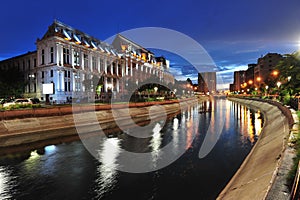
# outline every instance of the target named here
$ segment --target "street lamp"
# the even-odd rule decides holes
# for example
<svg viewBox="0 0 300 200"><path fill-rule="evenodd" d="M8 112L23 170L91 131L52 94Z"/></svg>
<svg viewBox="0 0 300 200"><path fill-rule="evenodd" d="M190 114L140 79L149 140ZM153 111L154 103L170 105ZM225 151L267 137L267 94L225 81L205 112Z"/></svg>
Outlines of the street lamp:
<svg viewBox="0 0 300 200"><path fill-rule="evenodd" d="M282 83L278 81L276 84L278 88L279 88L281 84Z"/></svg>
<svg viewBox="0 0 300 200"><path fill-rule="evenodd" d="M276 77L277 75L278 77L279 72L276 70L275 69L272 73L272 75Z"/></svg>

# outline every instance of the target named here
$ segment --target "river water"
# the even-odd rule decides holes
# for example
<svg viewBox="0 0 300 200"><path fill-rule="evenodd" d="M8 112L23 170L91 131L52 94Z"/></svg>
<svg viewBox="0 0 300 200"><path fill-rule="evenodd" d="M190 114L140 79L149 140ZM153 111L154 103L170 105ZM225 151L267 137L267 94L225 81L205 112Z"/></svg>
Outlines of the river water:
<svg viewBox="0 0 300 200"><path fill-rule="evenodd" d="M207 200L216 198L234 174L255 143L261 131L263 123L263 118L260 112L252 110L246 107L224 99L217 99L210 102L205 102L191 107L187 110L169 119L166 123L158 122L153 126L153 135L149 138L139 140L124 133L117 133L108 137L104 136L99 139L99 158L97 159L92 156L81 141L47 146L43 152L32 151L30 156L25 159L0 159L0 199L20 199L24 200L41 199L126 199L136 199L140 200L149 199L161 200L166 199L189 199L194 198ZM150 152L153 156L153 164L161 161L159 150L172 141L172 151L177 152L183 146L184 152L178 159L162 168L154 171L134 173L120 170L118 158L126 151L141 152ZM114 144L117 148L111 149L109 144Z"/></svg>

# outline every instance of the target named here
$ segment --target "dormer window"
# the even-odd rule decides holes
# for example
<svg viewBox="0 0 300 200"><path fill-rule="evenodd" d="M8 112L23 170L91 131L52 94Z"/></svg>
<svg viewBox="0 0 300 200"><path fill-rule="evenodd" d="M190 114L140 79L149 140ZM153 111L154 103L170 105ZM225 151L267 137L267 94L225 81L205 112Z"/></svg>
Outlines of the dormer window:
<svg viewBox="0 0 300 200"><path fill-rule="evenodd" d="M69 41L70 39L71 41L71 38L68 32L64 29L63 28L63 33L65 37L64 38L64 39Z"/></svg>
<svg viewBox="0 0 300 200"><path fill-rule="evenodd" d="M90 45L85 39L84 42L85 47L90 47Z"/></svg>
<svg viewBox="0 0 300 200"><path fill-rule="evenodd" d="M80 36L77 36L75 33L73 36L75 40L76 45L77 44L81 44Z"/></svg>
<svg viewBox="0 0 300 200"><path fill-rule="evenodd" d="M91 44L94 50L98 49L97 48L97 47L93 41L91 41Z"/></svg>

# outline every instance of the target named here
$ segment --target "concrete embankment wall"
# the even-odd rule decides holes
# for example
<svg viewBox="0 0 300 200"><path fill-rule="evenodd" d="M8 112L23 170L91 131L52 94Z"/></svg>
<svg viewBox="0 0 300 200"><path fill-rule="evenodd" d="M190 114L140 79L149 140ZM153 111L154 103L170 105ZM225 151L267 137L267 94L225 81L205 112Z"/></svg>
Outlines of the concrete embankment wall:
<svg viewBox="0 0 300 200"><path fill-rule="evenodd" d="M61 138L72 137L77 137L79 140L76 128L80 127L80 131L83 132L90 133L99 132L99 123L102 130L112 130L117 127L115 121L118 120L123 126L130 125L130 119L137 123L143 123L150 120L149 113L150 109L152 114L158 119L164 109L166 115L170 115L178 113L181 109L186 109L191 105L195 104L198 100L196 99L186 99L181 101L173 101L141 103L125 104L89 106L85 105L70 106L60 107L46 108L31 110L7 111L6 113L2 112L1 114L0 129L0 155L17 152L24 147L32 148L44 145L48 143L59 143ZM112 106L118 116L114 116L111 110ZM74 116L76 116L77 121L75 125L74 121ZM91 116L95 116L96 120L91 119ZM129 116L127 111L129 107Z"/></svg>
<svg viewBox="0 0 300 200"><path fill-rule="evenodd" d="M265 120L262 132L257 142L237 172L219 195L217 199L222 199L226 200L228 199L257 200L266 199L271 187L274 182L277 171L281 163L282 155L285 149L291 126L293 123L290 112L285 107L275 103L249 99L229 98L229 100L243 104L255 109L259 109L264 115Z"/></svg>

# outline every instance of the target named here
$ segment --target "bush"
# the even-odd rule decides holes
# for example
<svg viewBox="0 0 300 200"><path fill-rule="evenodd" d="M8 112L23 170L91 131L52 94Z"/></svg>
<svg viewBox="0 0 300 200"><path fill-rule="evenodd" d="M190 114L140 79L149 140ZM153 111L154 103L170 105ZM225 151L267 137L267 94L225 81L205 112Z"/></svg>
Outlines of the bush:
<svg viewBox="0 0 300 200"><path fill-rule="evenodd" d="M41 104L14 104L16 105L11 105L7 107L2 107L2 110L14 110L18 109L33 108L40 108L41 106Z"/></svg>
<svg viewBox="0 0 300 200"><path fill-rule="evenodd" d="M292 188L293 182L297 172L298 165L300 158L300 130L298 130L297 141L296 139L295 146L296 152L296 156L293 160L293 164L292 168L289 172L287 176L287 182L291 190ZM300 111L297 111L297 115L300 120Z"/></svg>

